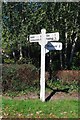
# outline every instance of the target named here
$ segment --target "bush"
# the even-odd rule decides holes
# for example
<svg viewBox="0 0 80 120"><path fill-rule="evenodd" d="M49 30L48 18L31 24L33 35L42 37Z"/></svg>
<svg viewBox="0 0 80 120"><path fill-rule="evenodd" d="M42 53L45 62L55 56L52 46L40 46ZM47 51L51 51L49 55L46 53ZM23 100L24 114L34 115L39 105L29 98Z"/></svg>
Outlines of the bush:
<svg viewBox="0 0 80 120"><path fill-rule="evenodd" d="M54 71L52 75L52 78L56 79L54 78L59 79L64 81L62 82L69 82L76 81L80 81L80 71L78 70L60 70L58 71Z"/></svg>
<svg viewBox="0 0 80 120"><path fill-rule="evenodd" d="M76 70L61 70L57 71L53 71L52 75L52 79L47 81L47 84L52 88L57 88L55 89L59 88L58 89L70 88L68 89L72 91L75 90L79 90L79 86L80 76L80 71Z"/></svg>
<svg viewBox="0 0 80 120"><path fill-rule="evenodd" d="M78 81L73 80L75 81L69 81L71 82L65 81L65 82L62 80L56 79L58 80L53 80L55 81L51 80L47 81L47 87L51 89L60 90L68 90L65 92L78 91L79 91L79 88Z"/></svg>
<svg viewBox="0 0 80 120"><path fill-rule="evenodd" d="M14 59L7 58L3 59L2 57L2 62L6 64L14 64L15 63Z"/></svg>
<svg viewBox="0 0 80 120"><path fill-rule="evenodd" d="M26 64L30 63L31 64L32 63L32 59L26 58L22 58L18 60L17 63L18 64Z"/></svg>
<svg viewBox="0 0 80 120"><path fill-rule="evenodd" d="M10 65L3 65L2 70L2 76L3 82L2 83L3 87L3 91L12 90L12 91L16 91L19 90L17 91L25 90L28 86L28 88L31 87L37 87L38 84L39 86L39 75L37 70L35 66L28 64L22 64L20 65L16 64L12 64Z"/></svg>

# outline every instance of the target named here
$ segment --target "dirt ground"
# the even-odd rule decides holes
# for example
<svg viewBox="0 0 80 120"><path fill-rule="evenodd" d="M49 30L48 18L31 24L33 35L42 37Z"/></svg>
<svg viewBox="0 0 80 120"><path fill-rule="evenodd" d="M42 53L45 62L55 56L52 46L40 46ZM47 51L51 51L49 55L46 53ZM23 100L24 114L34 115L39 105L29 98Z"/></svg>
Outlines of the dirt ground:
<svg viewBox="0 0 80 120"><path fill-rule="evenodd" d="M46 94L46 101L52 100L65 99L79 99L79 93L77 92L70 92L72 93L59 92L54 93L50 92L52 93L48 92ZM19 100L23 100L32 99L39 99L39 95L35 93L30 92L30 93L23 95L18 95L14 97L10 97L5 95L3 95L6 99L10 98L9 99L11 98Z"/></svg>

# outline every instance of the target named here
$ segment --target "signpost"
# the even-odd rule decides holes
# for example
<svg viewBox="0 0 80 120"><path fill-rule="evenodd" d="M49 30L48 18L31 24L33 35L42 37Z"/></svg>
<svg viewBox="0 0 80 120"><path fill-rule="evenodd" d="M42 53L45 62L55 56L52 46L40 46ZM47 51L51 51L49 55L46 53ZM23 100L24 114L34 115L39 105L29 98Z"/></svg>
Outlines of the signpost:
<svg viewBox="0 0 80 120"><path fill-rule="evenodd" d="M48 42L45 46L46 49L49 50L62 50L62 43L60 42Z"/></svg>
<svg viewBox="0 0 80 120"><path fill-rule="evenodd" d="M30 38L30 42L39 42L39 43L41 46L41 68L40 83L40 99L43 103L45 100L45 55L48 51L49 53L49 50L61 50L62 48L62 43L58 42L53 42L54 41L58 41L59 39L59 33L58 32L54 33L46 33L46 31L47 30L43 29L42 28L41 33L42 34L30 35L29 40ZM52 42L50 42L51 40Z"/></svg>
<svg viewBox="0 0 80 120"><path fill-rule="evenodd" d="M41 39L41 35L39 34L35 35L30 35L30 42L39 42Z"/></svg>
<svg viewBox="0 0 80 120"><path fill-rule="evenodd" d="M46 36L46 40L49 41L58 41L59 39L59 33L57 32L53 33L47 33Z"/></svg>
<svg viewBox="0 0 80 120"><path fill-rule="evenodd" d="M49 41L58 41L59 39L59 33L57 32L53 33L47 33L46 35L46 39L47 43ZM41 38L42 34L33 34L35 35L30 35L30 36L29 39L30 37L30 42L38 42L42 41Z"/></svg>

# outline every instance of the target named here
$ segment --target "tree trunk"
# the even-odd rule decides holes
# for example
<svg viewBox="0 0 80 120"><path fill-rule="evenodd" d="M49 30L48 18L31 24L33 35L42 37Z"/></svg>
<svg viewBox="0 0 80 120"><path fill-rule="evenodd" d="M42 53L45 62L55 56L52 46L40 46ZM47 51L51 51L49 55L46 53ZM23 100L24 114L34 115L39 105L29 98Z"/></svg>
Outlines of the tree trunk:
<svg viewBox="0 0 80 120"><path fill-rule="evenodd" d="M14 59L15 63L16 62L16 58L14 50L13 53L12 52Z"/></svg>
<svg viewBox="0 0 80 120"><path fill-rule="evenodd" d="M20 44L20 56L19 60L21 60L23 57L22 50L22 46Z"/></svg>
<svg viewBox="0 0 80 120"><path fill-rule="evenodd" d="M62 51L60 51L60 65L61 69L63 69L63 65L62 56Z"/></svg>
<svg viewBox="0 0 80 120"><path fill-rule="evenodd" d="M49 78L51 81L52 77L52 67L51 69L52 64L51 53L50 51L49 54L49 76L50 74Z"/></svg>
<svg viewBox="0 0 80 120"><path fill-rule="evenodd" d="M73 62L72 61L74 53L76 43L77 39L77 35L72 46L71 52L69 65Z"/></svg>
<svg viewBox="0 0 80 120"><path fill-rule="evenodd" d="M67 66L67 22L65 18L65 55L64 53L65 61L65 69Z"/></svg>
<svg viewBox="0 0 80 120"><path fill-rule="evenodd" d="M77 35L79 28L77 28L75 34L73 30L72 32L73 37L72 41L73 45L72 43L72 47L70 56L69 67L71 66L74 53L76 43L77 39ZM78 12L77 10L77 12L76 14L77 14L75 19L75 23L74 21L76 27L77 22ZM73 41L74 41L74 42L73 43Z"/></svg>

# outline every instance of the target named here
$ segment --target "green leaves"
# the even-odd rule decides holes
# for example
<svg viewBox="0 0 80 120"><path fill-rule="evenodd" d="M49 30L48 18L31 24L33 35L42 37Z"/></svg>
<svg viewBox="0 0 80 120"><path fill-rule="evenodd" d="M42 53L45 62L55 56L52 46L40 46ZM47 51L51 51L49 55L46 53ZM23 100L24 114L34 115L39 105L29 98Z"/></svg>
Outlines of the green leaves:
<svg viewBox="0 0 80 120"><path fill-rule="evenodd" d="M24 57L31 57L28 59L35 59L31 56L34 56L36 60L36 56L31 54L34 54L35 50L34 50L36 46L40 47L38 46L40 45L31 46L31 44L27 41L27 37L31 34L38 34L40 33L42 28L45 28L47 32L59 32L60 36L60 39L59 39L63 44L63 49L61 54L60 52L60 56L62 59L62 61L59 57L60 64L62 63L59 68L62 66L63 69L71 68L72 65L71 64L76 54L77 58L78 57L76 53L80 51L78 48L79 44L76 44L78 42L77 41L75 42L75 38L78 39L80 38L79 36L80 31L79 30L80 25L79 21L80 15L79 16L80 8L80 4L76 3L64 3L54 2L56 3L49 2L45 3L45 2L40 3L36 2L38 3L30 2L32 3L26 2L28 3L18 2L19 3L15 2L11 3L6 3L8 4L3 3L2 8L2 12L3 28L2 35L3 49L7 49L5 47L5 43L6 45L9 50L11 50L11 43L13 47L14 50L16 48L18 51L19 53L20 49L19 46L23 47L22 48L22 53ZM26 52L24 49L24 48L29 49L28 56L25 54ZM54 57L53 53L52 51L52 56ZM32 47L32 50L30 51L31 48L29 47ZM75 49L75 44L77 45ZM35 53L38 54L38 51ZM56 52L57 51L53 52L56 53ZM73 46L74 44L74 48ZM38 59L37 60L38 62ZM56 60L57 62L57 59Z"/></svg>

